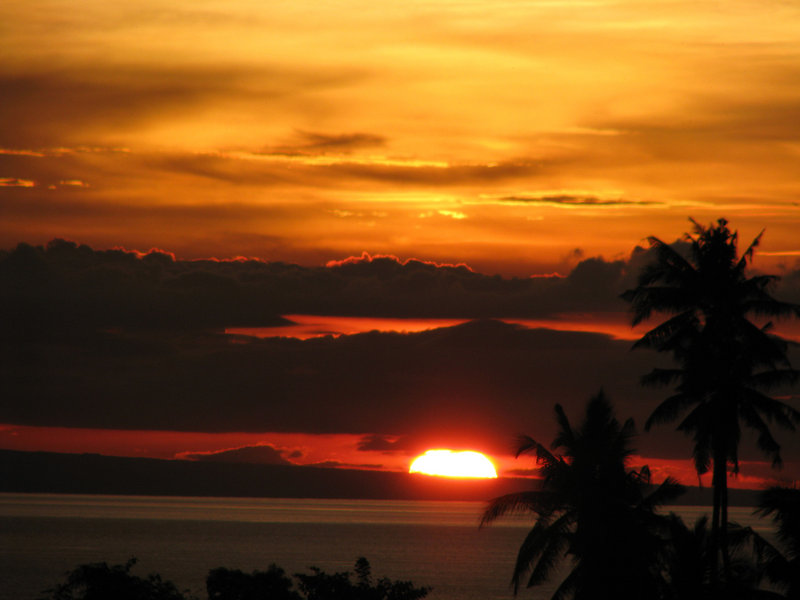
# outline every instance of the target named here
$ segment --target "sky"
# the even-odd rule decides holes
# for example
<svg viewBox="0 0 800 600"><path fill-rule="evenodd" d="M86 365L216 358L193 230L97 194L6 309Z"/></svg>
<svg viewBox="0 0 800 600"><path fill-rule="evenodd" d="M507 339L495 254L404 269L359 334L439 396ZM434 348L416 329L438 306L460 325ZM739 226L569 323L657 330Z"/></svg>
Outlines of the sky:
<svg viewBox="0 0 800 600"><path fill-rule="evenodd" d="M163 320L198 319L217 328L276 325L278 315L311 314L452 319L514 317L554 328L544 340L515 330L470 332L476 357L487 338L539 356L545 383L533 385L520 362L506 385L489 384L466 400L470 419L491 419L491 410L523 411L526 394L536 398L537 423L552 423L552 404L561 400L575 409L604 385L642 422L658 393L646 391L650 404L637 404L637 381L653 357L626 362L632 337L617 295L633 282L650 234L671 242L691 228L690 217L706 224L724 216L746 241L766 230L753 266L784 275L786 299L800 299L800 63L800 5L786 0L700 2L638 0L361 2L138 0L122 3L6 0L0 7L0 250L65 238L86 249L67 287L105 317L140 325L132 310L159 296ZM399 468L448 419L422 402L460 413L455 398L440 402L433 393L449 384L468 395L478 386L456 364L446 363L440 378L413 359L432 346L452 350L445 331L404 335L402 349L392 335L364 337L361 360L387 359L366 372L348 372L366 391L356 400L341 398L343 419L334 429L252 412L259 383L234 365L229 341L164 339L124 334L110 344L120 353L100 358L96 338L69 341L83 359L73 380L57 370L65 348L52 341L31 342L33 350L12 357L31 380L4 375L16 398L0 413L2 447L66 449L169 457L268 444L263 459ZM197 406L158 390L152 403L175 403L174 415L146 420L123 398L127 384L144 395L156 384L131 372L125 355L163 375L158 357L168 356L189 383L199 364L223 364L235 374L243 400L234 402L223 431L211 424L231 401L219 390ZM347 338L301 342L241 341L245 363L261 353L273 359L279 401L288 402L303 373L315 373L301 395L311 409L338 375L324 362L349 351ZM598 344L598 333L615 349L601 361L586 354L583 385L556 386L573 378L566 353L557 366L547 344ZM514 417L503 416L478 440L514 469L500 442L516 434ZM369 400L393 406L410 403L421 423L377 416L356 424ZM686 460L686 442L667 435L646 448L650 461ZM88 389L97 394L71 415L45 392L68 381L67 396L79 400ZM389 366L408 365L421 388L404 387L384 402L378 394L397 383ZM246 265L281 293L250 285ZM94 281L122 304L116 313L92 287ZM115 375L101 386L88 375L106 367ZM259 265L277 262L299 266L266 273ZM97 410L109 393L118 394L112 408ZM55 250L45 261L61 269ZM25 411L17 399L37 398ZM472 429L463 421L457 440Z"/></svg>
<svg viewBox="0 0 800 600"><path fill-rule="evenodd" d="M526 276L545 272L567 272L580 256L623 257L647 235L678 238L691 216L705 223L724 215L750 237L767 227L763 251L784 258L798 255L798 159L800 155L800 43L796 34L800 11L796 3L776 0L716 2L647 1L425 2L233 2L136 0L124 3L9 0L0 7L0 87L4 103L0 116L1 247L65 237L98 247L165 248L183 258L249 256L315 265L367 252L468 264L484 273Z"/></svg>

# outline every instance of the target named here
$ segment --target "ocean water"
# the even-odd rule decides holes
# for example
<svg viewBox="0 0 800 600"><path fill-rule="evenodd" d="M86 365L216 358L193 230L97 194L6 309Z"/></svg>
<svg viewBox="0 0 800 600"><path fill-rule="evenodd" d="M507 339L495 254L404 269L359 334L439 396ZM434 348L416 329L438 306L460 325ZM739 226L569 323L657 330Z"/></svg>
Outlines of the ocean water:
<svg viewBox="0 0 800 600"><path fill-rule="evenodd" d="M205 599L204 581L209 570L219 566L250 571L278 563L289 575L317 566L328 572L350 570L358 557L365 556L371 563L373 576L413 581L417 585L433 586L430 600L509 600L514 597L508 584L517 550L532 523L529 518L504 519L489 527L478 528L483 502L461 502L196 498L23 494L0 494L0 600L36 599L42 591L63 580L63 574L79 564L94 562L123 563L134 555L138 560L133 572L140 575L154 572ZM730 519L766 532L770 523L751 517L752 509L734 508ZM691 522L707 510L703 507L680 507L675 510ZM521 593L520 598L546 598L552 590L543 587Z"/></svg>

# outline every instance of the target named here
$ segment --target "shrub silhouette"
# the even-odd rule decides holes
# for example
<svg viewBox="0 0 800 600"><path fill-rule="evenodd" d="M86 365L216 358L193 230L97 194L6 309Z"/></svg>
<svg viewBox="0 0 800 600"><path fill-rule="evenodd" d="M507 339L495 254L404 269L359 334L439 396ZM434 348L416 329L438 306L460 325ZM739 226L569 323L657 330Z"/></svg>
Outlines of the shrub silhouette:
<svg viewBox="0 0 800 600"><path fill-rule="evenodd" d="M351 572L338 572L331 575L327 574L315 567L311 567L313 574L296 574L300 588L308 600L416 600L426 597L431 588L425 587L416 588L411 581L393 581L387 578L381 578L373 585L371 575L371 567L366 558L362 557L357 560L355 567L356 582L351 582Z"/></svg>
<svg viewBox="0 0 800 600"><path fill-rule="evenodd" d="M300 596L292 589L292 580L286 576L284 570L272 563L266 571L255 571L251 574L244 573L240 570L233 570L222 567L211 570L207 576L206 587L209 600L300 600Z"/></svg>
<svg viewBox="0 0 800 600"><path fill-rule="evenodd" d="M254 571L249 574L238 570L221 567L210 570L206 580L208 600L416 600L424 598L431 589L427 587L415 587L411 581L394 581L383 577L373 584L370 563L362 556L355 564L355 581L351 581L352 572L337 572L329 575L317 567L311 567L311 574L295 574L302 596L292 588L294 584L283 569L272 563L266 571ZM142 578L129 573L136 560L132 558L124 565L109 566L106 562L80 565L66 575L67 581L44 592L40 600L198 600L185 592L180 592L172 582L163 580L155 573Z"/></svg>
<svg viewBox="0 0 800 600"><path fill-rule="evenodd" d="M46 592L45 600L189 600L172 582L162 580L159 574L151 574L144 578L131 574L130 570L136 562L136 558L131 558L123 565L109 566L106 562L81 565L67 574L67 581Z"/></svg>

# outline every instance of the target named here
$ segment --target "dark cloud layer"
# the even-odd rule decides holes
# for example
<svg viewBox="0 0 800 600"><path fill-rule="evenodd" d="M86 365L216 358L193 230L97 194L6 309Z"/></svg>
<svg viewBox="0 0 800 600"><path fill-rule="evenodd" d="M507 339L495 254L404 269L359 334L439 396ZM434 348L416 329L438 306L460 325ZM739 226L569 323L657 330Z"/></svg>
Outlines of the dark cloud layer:
<svg viewBox="0 0 800 600"><path fill-rule="evenodd" d="M43 247L21 244L11 251L0 251L0 331L27 335L56 328L96 326L106 327L193 328L278 325L282 314L317 314L396 317L501 318L541 318L570 314L620 313L627 308L618 295L635 284L636 273L649 260L650 252L637 248L627 261L594 257L581 260L566 277L508 278L478 274L465 265L446 265L413 259L402 261L394 257L364 255L330 263L325 267L303 267L291 264L256 260L177 260L168 252L154 249L145 254L117 249L103 251L63 240L55 240ZM788 271L776 293L783 301L800 301L800 270Z"/></svg>
<svg viewBox="0 0 800 600"><path fill-rule="evenodd" d="M79 64L57 70L42 68L26 73L0 72L0 95L4 100L4 109L0 114L0 146L26 149L82 143L97 144L97 140L109 137L121 138L135 130L166 118L179 119L203 110L211 103L223 106L235 102L241 109L261 116L294 99L297 105L308 107L300 97L309 91L336 87L364 76L361 72L325 71L267 65L256 68L240 68L156 66L130 64Z"/></svg>
<svg viewBox="0 0 800 600"><path fill-rule="evenodd" d="M648 251L638 249L628 261L582 260L567 277L507 279L482 275L462 266L443 266L417 260L401 262L391 257L363 257L320 269L257 261L180 261L158 249L145 254L115 250L98 251L69 242L56 241L43 248L24 245L0 254L0 382L0 424L191 431L347 433L362 434L360 449L385 452L415 452L435 444L482 446L495 452L509 451L512 438L523 431L545 440L552 437L554 403L562 403L572 415L580 412L587 398L603 386L624 416L631 415L641 424L664 391L640 388L639 378L657 364L668 365L668 358L641 351L631 352L631 343L599 334L523 328L488 319L416 334L378 333L311 339L233 337L214 332L226 326L271 324L286 313L400 316L492 317L592 313L625 309L618 297L648 258ZM681 439L666 428L643 439L651 455L687 455ZM800 278L793 271L786 279L784 300L796 300Z"/></svg>
<svg viewBox="0 0 800 600"><path fill-rule="evenodd" d="M363 437L358 444L357 449L364 452L375 451L381 452L389 454L399 452L408 454L411 453L411 442L408 437L395 437L377 434L371 434Z"/></svg>
<svg viewBox="0 0 800 600"><path fill-rule="evenodd" d="M280 322L278 315L295 313L409 317L538 317L572 311L588 312L625 309L618 296L631 282L625 262L609 262L596 258L584 260L565 278L504 278L479 274L464 266L439 265L419 260L400 261L392 257L371 257L346 260L319 269L255 260L216 261L212 260L179 261L167 252L152 250L146 254L117 250L99 250L57 239L43 248L22 244L10 251L0 253L0 329L24 333L61 326L220 327L272 325Z"/></svg>
<svg viewBox="0 0 800 600"><path fill-rule="evenodd" d="M269 445L258 445L256 446L249 446L207 453L188 453L181 455L181 458L198 461L212 462L250 464L285 465L293 464L284 458L280 451Z"/></svg>
<svg viewBox="0 0 800 600"><path fill-rule="evenodd" d="M554 195L548 195L544 196L507 196L499 199L500 202L525 204L567 206L618 206L641 205L652 205L663 204L659 202L640 200L614 199L603 199L591 196Z"/></svg>
<svg viewBox="0 0 800 600"><path fill-rule="evenodd" d="M279 154L289 156L302 156L332 153L349 153L355 150L367 147L383 146L387 141L385 137L368 133L360 133L332 134L302 130L296 132L295 139L286 144L265 148L264 155Z"/></svg>
<svg viewBox="0 0 800 600"><path fill-rule="evenodd" d="M513 438L523 431L545 441L553 436L553 404L562 403L570 414L579 415L588 397L603 387L622 413L641 424L664 392L640 388L639 377L666 359L646 352L631 352L631 343L596 334L525 329L489 320L415 334L373 333L302 341L288 338L248 339L206 334L105 333L65 336L51 341L3 342L0 382L4 394L0 422L31 425L161 430L338 433L362 434L362 449L418 452L434 445L479 447L494 453L510 452ZM642 439L643 449L651 455L686 456L688 447L666 427Z"/></svg>
<svg viewBox="0 0 800 600"><path fill-rule="evenodd" d="M524 158L493 163L468 163L434 164L397 160L354 160L346 156L327 162L304 161L303 155L326 155L325 149L320 147L304 149L300 146L277 147L268 152L270 156L292 155L300 158L291 162L290 168L281 160L247 160L247 156L224 153L154 155L146 159L145 166L173 175L187 174L216 181L238 185L251 185L271 187L289 185L305 188L332 189L371 186L378 188L417 187L439 188L494 184L516 181L538 176L553 169L556 161L536 161Z"/></svg>

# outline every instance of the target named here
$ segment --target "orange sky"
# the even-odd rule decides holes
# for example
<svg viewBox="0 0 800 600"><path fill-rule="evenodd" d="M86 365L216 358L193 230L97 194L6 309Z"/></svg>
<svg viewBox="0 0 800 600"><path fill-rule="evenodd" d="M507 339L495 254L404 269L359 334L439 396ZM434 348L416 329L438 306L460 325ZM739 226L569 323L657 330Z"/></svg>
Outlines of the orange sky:
<svg viewBox="0 0 800 600"><path fill-rule="evenodd" d="M367 251L470 264L482 272L524 275L567 270L582 256L624 257L648 234L674 239L687 229L688 215L706 223L724 214L747 238L767 227L761 260L793 264L800 253L797 164L800 157L800 64L800 6L775 0L717 2L569 0L548 2L411 1L398 4L352 1L332 3L190 0L134 0L124 3L8 0L0 5L0 95L0 247L64 237L99 247L166 248L183 257L243 255L315 265Z"/></svg>

